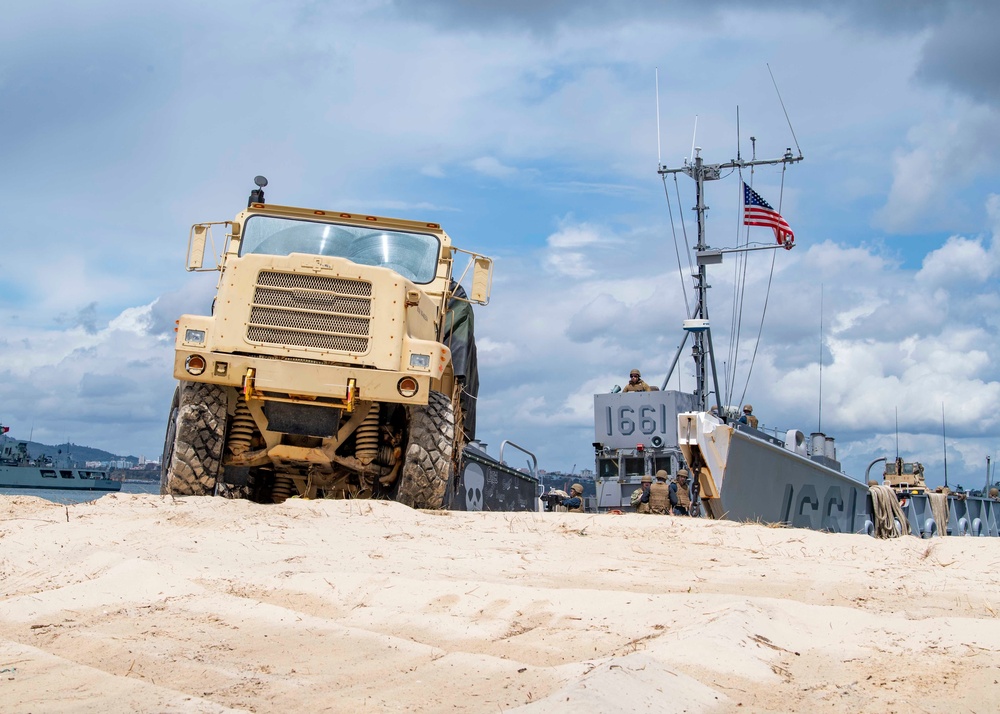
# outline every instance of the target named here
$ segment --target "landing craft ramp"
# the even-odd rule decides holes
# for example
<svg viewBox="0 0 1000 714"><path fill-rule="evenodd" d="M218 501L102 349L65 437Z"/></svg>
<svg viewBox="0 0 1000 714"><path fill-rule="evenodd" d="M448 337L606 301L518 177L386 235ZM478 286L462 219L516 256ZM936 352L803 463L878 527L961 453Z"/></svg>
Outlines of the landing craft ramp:
<svg viewBox="0 0 1000 714"><path fill-rule="evenodd" d="M460 511L538 511L540 507L540 491L539 480L534 473L524 473L488 455L485 449L477 441L467 445L463 451L459 478L446 495L445 509Z"/></svg>

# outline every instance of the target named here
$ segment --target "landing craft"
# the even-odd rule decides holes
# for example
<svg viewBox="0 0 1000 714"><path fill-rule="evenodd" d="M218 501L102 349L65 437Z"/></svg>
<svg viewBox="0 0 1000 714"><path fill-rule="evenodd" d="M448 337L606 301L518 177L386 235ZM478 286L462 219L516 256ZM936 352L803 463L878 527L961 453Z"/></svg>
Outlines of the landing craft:
<svg viewBox="0 0 1000 714"><path fill-rule="evenodd" d="M696 386L691 395L677 391L633 392L595 395L595 456L597 467L598 510L630 510L630 495L639 487L641 477L662 468L672 475L684 465L693 476L689 494L695 512L711 518L779 524L837 533L865 533L889 538L908 533L922 537L950 535L999 536L1000 502L986 494L927 493L921 468L901 463L885 470L882 483L869 485L842 473L833 438L818 432L808 435L792 428L783 434L769 433L737 418L739 411L723 404L716 368L707 303L707 265L722 263L724 254L794 247L794 235L785 219L744 182L744 225L772 227L777 241L771 245L745 245L730 249L713 249L706 244L704 183L756 166L772 164L791 165L803 159L788 149L780 159L745 161L739 158L722 164L705 164L696 147L694 161L676 169L659 167L659 175L684 173L696 182L697 245L695 251L697 270L693 274L697 299L689 318L683 321L684 338L662 384L665 389L688 339L692 339Z"/></svg>

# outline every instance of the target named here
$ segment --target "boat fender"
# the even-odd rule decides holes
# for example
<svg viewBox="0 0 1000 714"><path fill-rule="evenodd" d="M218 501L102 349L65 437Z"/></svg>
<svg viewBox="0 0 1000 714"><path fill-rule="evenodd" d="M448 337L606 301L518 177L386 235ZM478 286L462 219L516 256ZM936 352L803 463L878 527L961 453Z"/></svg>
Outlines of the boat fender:
<svg viewBox="0 0 1000 714"><path fill-rule="evenodd" d="M934 536L937 531L937 525L933 518L926 518L923 531L921 535L924 538L929 538Z"/></svg>
<svg viewBox="0 0 1000 714"><path fill-rule="evenodd" d="M971 529L971 535L978 537L982 535L982 521L978 518L974 518L972 522Z"/></svg>
<svg viewBox="0 0 1000 714"><path fill-rule="evenodd" d="M866 520L864 526L864 532L868 535L874 537L875 533L875 528L874 523L870 520Z"/></svg>
<svg viewBox="0 0 1000 714"><path fill-rule="evenodd" d="M897 536L901 536L903 532L903 527L899 519L894 519L894 525Z"/></svg>
<svg viewBox="0 0 1000 714"><path fill-rule="evenodd" d="M969 521L963 517L958 520L958 527L959 535L966 536L970 535L969 528Z"/></svg>

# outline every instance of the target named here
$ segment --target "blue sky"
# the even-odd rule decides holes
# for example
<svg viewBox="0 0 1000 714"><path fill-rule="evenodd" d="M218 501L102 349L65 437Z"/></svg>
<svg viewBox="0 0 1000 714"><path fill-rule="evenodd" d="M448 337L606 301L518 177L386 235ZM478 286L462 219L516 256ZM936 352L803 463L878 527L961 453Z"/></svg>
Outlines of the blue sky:
<svg viewBox="0 0 1000 714"><path fill-rule="evenodd" d="M989 34L1000 14L991 2L815 2L693 2L241 2L142 4L98 0L84 5L46 1L7 10L0 32L0 229L6 273L0 288L0 419L16 437L52 443L68 440L121 453L159 457L171 391L172 327L178 314L208 311L215 278L185 273L182 260L191 223L232 218L244 204L255 174L268 176L270 202L439 221L459 246L496 257L493 302L477 312L481 374L479 433L494 455L505 438L532 450L547 471L592 468L592 394L623 383L634 366L659 384L679 342L684 300L658 161L654 71L659 70L661 156L673 167L689 156L697 115L697 143L707 161L726 161L737 154L737 107L741 153L774 158L795 145L769 74L773 72L805 160L785 173L760 169L753 185L786 216L796 233L796 249L775 255L770 294L771 252L754 254L748 264L739 351L731 351L734 264L712 268L712 310L717 352L729 356L739 385L746 381L765 296L768 307L746 395L766 427L814 431L820 418L820 358L822 354L822 430L835 437L847 471L860 478L870 459L896 453L896 418L900 452L926 463L932 484L943 481L942 410L946 418L949 482L978 487L1000 446L999 287L1000 50ZM709 244L723 248L738 240L738 177L709 185ZM681 206L691 232L693 186L680 178ZM685 357L680 386L690 389L692 366ZM769 241L767 229L754 229L751 240Z"/></svg>

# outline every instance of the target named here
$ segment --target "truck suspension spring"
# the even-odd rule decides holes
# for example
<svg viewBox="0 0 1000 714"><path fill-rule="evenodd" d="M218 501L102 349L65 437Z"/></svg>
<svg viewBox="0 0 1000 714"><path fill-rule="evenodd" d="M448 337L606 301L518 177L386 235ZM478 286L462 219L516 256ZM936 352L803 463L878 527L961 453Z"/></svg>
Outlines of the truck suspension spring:
<svg viewBox="0 0 1000 714"><path fill-rule="evenodd" d="M272 490L272 499L274 503L281 503L291 497L295 494L295 487L294 482L291 478L283 476L276 476Z"/></svg>
<svg viewBox="0 0 1000 714"><path fill-rule="evenodd" d="M378 454L379 438L379 415L380 405L377 403L372 405L368 414L356 431L356 448L355 455L359 462L366 465L372 463Z"/></svg>
<svg viewBox="0 0 1000 714"><path fill-rule="evenodd" d="M387 466L391 466L395 465L395 450L390 444L386 444L379 447L377 462L382 465Z"/></svg>
<svg viewBox="0 0 1000 714"><path fill-rule="evenodd" d="M247 404L241 393L237 400L232 426L230 432L229 449L232 454L237 456L247 452L250 448L251 440L256 426Z"/></svg>

